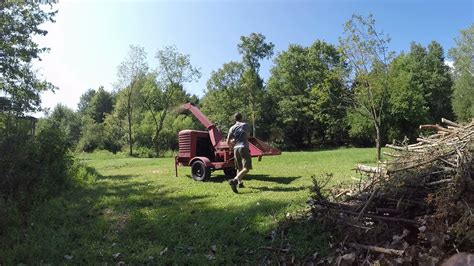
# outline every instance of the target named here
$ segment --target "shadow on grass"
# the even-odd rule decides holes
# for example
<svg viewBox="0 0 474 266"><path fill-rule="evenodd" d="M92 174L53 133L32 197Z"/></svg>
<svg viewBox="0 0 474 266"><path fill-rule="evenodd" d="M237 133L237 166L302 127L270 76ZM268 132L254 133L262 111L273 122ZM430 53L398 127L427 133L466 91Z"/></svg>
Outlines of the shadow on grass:
<svg viewBox="0 0 474 266"><path fill-rule="evenodd" d="M131 264L259 264L261 259L260 248L270 244L268 229L262 229L263 220L270 224L275 221L274 212L287 208L287 204L280 201L260 200L258 205L238 204L229 190L229 207L225 208L215 203L215 198L207 193L189 194L167 188L160 184L134 179L132 175L101 176L95 184L68 192L46 203L39 205L31 215L29 225L8 243L0 243L0 263L7 265L16 264L33 264L40 262L55 264L116 264L122 261ZM249 179L288 184L300 177L271 177L264 175L250 175ZM226 176L219 176L224 181Z"/></svg>
<svg viewBox="0 0 474 266"><path fill-rule="evenodd" d="M277 183L282 184L289 184L298 179L302 177L301 176L289 177L281 177L273 176L262 174L251 174L250 172L250 174L244 177L244 181L249 180L256 180L260 181ZM212 182L221 183L226 181L230 179L224 175L217 175L215 176L211 176L211 177L208 182Z"/></svg>
<svg viewBox="0 0 474 266"><path fill-rule="evenodd" d="M302 177L301 176L287 177L280 177L265 175L261 174L255 175L249 174L251 175L246 176L245 180L255 180L267 182L272 182L282 184L289 184L298 179Z"/></svg>
<svg viewBox="0 0 474 266"><path fill-rule="evenodd" d="M110 175L108 176L99 176L98 178L99 180L103 179L118 180L126 180L139 176L137 175Z"/></svg>
<svg viewBox="0 0 474 266"><path fill-rule="evenodd" d="M276 187L269 187L265 186L263 187L252 187L250 188L256 189L260 191L264 191L279 192L295 192L303 190L309 190L310 187L306 186L292 187L280 187L282 186Z"/></svg>

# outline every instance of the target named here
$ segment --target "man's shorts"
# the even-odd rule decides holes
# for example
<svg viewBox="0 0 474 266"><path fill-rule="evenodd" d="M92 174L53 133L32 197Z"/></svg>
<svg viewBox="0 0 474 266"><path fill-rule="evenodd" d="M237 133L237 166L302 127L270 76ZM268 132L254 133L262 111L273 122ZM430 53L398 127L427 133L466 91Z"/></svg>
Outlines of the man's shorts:
<svg viewBox="0 0 474 266"><path fill-rule="evenodd" d="M239 171L243 169L244 167L248 169L252 169L252 162L250 154L249 149L245 147L236 147L238 148L234 148L234 158L235 166Z"/></svg>

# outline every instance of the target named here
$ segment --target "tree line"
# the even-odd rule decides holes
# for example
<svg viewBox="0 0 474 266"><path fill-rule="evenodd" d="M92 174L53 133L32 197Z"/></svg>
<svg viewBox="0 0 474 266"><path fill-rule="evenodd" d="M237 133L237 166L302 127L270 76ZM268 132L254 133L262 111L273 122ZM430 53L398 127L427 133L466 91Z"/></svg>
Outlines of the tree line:
<svg viewBox="0 0 474 266"><path fill-rule="evenodd" d="M156 51L155 66L149 67L146 62L146 53L142 47L130 45L130 52L119 66L117 86L115 92L107 92L102 87L95 90L91 89L81 96L77 112L59 104L47 119L58 120L67 132L72 146L79 150L90 152L96 149L106 149L113 152L124 151L131 155L146 156L159 156L168 151L177 149L177 132L187 128L200 128L200 124L191 117L175 112L175 108L184 102L193 102L225 132L233 122L231 118L236 111L242 112L252 127L252 134L284 149L309 149L318 147L347 145L366 146L376 145L379 149L384 143L396 141L414 141L419 133L417 127L421 124L439 122L442 117L464 121L473 118L473 65L472 61L474 25L462 31L449 55L455 64L453 69L446 64L445 52L440 44L433 40L427 47L413 41L408 51L397 54L389 50L389 37L376 29L375 21L372 16L365 17L354 15L346 24L338 45L319 40L308 46L292 44L285 50L274 56L274 44L266 40L265 35L254 33L242 37L236 46L241 56L241 61L230 61L210 74L203 97L189 94L186 90L187 84L200 78L201 74L198 68L192 64L190 56L179 52L173 45ZM274 57L268 80L264 80L259 73L261 60Z"/></svg>
<svg viewBox="0 0 474 266"><path fill-rule="evenodd" d="M225 132L233 122L231 118L235 112L240 111L252 127L252 134L283 149L309 149L321 147L348 145L381 147L384 143L396 141L413 141L418 134L417 128L419 124L438 122L442 118L468 120L473 117L473 45L474 25L462 30L449 54L454 63L454 68L447 67L443 47L435 41L426 46L413 42L408 51L397 53L389 50L390 38L377 28L373 17L353 15L346 25L337 45L316 39L309 47L293 43L285 50L274 55L274 44L259 33L242 36L236 46L242 60L228 62L212 72L201 98L188 92L185 86L201 77L200 69L192 64L190 55L181 53L175 46L164 47L155 52L153 65L148 65L146 52L143 47L131 45L127 55L118 67L117 78L114 91L110 92L101 87L87 90L81 97L76 111L59 104L37 125L56 123L65 134L68 147L73 150L91 152L97 149L104 149L114 152L122 151L135 156L155 157L177 149L177 132L189 128L203 129L193 117L176 112L176 107L185 102L193 102ZM14 90L15 86L3 86L2 91L9 97L3 97L10 109L18 111L3 112L19 118L28 112L40 109L39 92L46 90L55 90L54 86L46 81L37 81L25 92ZM269 76L265 81L260 74L260 64L263 59L274 59ZM2 84L13 83L3 74ZM43 51L32 51L36 55Z"/></svg>

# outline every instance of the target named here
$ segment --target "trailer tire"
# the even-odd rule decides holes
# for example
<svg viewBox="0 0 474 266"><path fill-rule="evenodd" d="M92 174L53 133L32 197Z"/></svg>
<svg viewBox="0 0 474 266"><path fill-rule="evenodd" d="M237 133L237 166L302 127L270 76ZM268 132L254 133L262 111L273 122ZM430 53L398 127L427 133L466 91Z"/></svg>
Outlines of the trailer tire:
<svg viewBox="0 0 474 266"><path fill-rule="evenodd" d="M192 163L191 170L192 178L196 181L204 181L210 178L210 174L211 172L210 168L205 165L205 163L200 160L196 160L196 161Z"/></svg>
<svg viewBox="0 0 474 266"><path fill-rule="evenodd" d="M236 176L237 172L238 171L234 168L224 168L223 170L226 177L229 178L234 178Z"/></svg>

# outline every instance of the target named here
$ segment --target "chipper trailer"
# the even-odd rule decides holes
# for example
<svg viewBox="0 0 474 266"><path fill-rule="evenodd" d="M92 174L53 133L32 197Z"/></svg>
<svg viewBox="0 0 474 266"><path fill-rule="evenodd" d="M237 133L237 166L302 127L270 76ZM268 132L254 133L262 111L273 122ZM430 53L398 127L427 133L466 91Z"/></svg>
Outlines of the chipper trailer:
<svg viewBox="0 0 474 266"><path fill-rule="evenodd" d="M176 176L178 175L177 166L191 166L191 177L197 181L203 181L209 178L212 171L219 170L223 170L226 176L235 177L236 171L234 164L233 150L231 150L221 132L197 107L190 103L181 106L180 111L188 110L203 124L207 131L191 130L183 130L178 133L179 149L178 154L175 158L175 168ZM258 139L253 137L249 137L249 149L252 157L258 157L259 162L263 156L274 155L280 155L281 151Z"/></svg>

